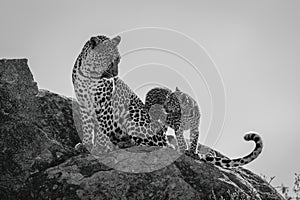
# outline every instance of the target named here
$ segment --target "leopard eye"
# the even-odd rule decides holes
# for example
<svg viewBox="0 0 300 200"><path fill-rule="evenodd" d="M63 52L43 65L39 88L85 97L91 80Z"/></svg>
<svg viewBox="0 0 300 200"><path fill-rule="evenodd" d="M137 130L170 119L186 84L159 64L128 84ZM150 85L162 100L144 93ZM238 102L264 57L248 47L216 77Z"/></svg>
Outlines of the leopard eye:
<svg viewBox="0 0 300 200"><path fill-rule="evenodd" d="M97 44L97 38L95 37L91 37L90 40L91 45L91 49L94 49Z"/></svg>

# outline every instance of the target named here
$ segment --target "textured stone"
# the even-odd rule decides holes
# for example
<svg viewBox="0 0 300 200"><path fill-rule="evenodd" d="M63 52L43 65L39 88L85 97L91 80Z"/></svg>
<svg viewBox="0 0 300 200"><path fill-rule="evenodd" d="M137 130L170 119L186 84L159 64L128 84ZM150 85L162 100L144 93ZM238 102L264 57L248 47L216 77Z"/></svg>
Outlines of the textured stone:
<svg viewBox="0 0 300 200"><path fill-rule="evenodd" d="M1 180L0 189L0 193L11 195L22 187L26 183L27 179L31 174L36 172L58 164L75 154L73 146L80 141L75 128L72 115L71 99L65 98L61 96L47 91L39 90L35 82L27 64L27 59L13 60L7 60L0 60L0 176Z"/></svg>
<svg viewBox="0 0 300 200"><path fill-rule="evenodd" d="M80 154L74 150L74 146L79 142L82 132L77 102L73 99L44 90L39 90L28 67L26 59L7 60L3 58L0 62L0 199L119 199L208 199L231 199L230 196L236 195L235 199L243 199L243 196L252 199L272 200L283 199L267 182L250 171L242 168L228 170L217 167L207 163L198 163L188 156L175 154L166 149L158 149L141 148L119 149L103 157L99 157L84 153ZM221 154L206 147L202 149L221 156Z"/></svg>

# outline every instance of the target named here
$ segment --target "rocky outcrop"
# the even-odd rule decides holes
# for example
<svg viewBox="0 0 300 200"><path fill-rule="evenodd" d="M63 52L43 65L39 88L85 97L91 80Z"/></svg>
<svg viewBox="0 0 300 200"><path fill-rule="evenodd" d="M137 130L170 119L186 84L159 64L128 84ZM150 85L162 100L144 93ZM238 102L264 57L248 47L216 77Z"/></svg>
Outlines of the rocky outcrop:
<svg viewBox="0 0 300 200"><path fill-rule="evenodd" d="M273 199L284 199L269 184L258 176L243 168L229 170L220 168L206 163L198 163L188 156L180 155L169 149L131 148L117 150L103 157L74 151L74 147L80 140L81 131L78 107L75 100L44 90L39 90L28 67L26 59L9 60L3 59L0 63L0 199L205 199L260 199L264 200Z"/></svg>
<svg viewBox="0 0 300 200"><path fill-rule="evenodd" d="M0 60L0 178L0 198L4 196L8 199L11 195L13 197L27 181L30 175L61 163L70 157L74 155L73 145L80 141L73 123L72 110L72 100L44 90L38 90L37 83L35 82L27 64L27 59L22 59L18 60Z"/></svg>

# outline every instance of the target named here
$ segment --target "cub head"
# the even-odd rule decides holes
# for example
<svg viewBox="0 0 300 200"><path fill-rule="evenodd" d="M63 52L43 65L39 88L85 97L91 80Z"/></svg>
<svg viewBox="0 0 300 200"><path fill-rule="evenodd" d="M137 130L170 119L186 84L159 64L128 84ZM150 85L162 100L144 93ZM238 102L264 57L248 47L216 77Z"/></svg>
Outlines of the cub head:
<svg viewBox="0 0 300 200"><path fill-rule="evenodd" d="M186 93L182 92L177 86L174 93L175 94L181 105L185 105L189 103L189 99Z"/></svg>
<svg viewBox="0 0 300 200"><path fill-rule="evenodd" d="M117 36L111 39L105 36L101 35L99 36L95 36L91 37L89 41L87 41L77 61L79 64L79 69L82 75L89 78L110 78L118 75L118 64L120 61L120 55L117 47L121 40L121 36Z"/></svg>
<svg viewBox="0 0 300 200"><path fill-rule="evenodd" d="M187 115L190 114L191 109L195 106L197 105L196 101L190 96L186 93L181 91L177 86L176 89L174 93L176 96L179 102L181 107L181 111L183 115Z"/></svg>

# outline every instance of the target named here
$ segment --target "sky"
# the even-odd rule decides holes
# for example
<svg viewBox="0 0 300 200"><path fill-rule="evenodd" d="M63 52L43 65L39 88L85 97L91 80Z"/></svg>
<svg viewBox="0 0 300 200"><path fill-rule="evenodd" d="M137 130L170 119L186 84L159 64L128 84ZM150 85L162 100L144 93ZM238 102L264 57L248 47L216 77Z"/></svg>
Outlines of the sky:
<svg viewBox="0 0 300 200"><path fill-rule="evenodd" d="M155 86L166 86L173 89L177 86L197 100L201 109L200 142L218 150L227 156L233 158L245 155L253 149L253 144L243 141L243 135L249 131L259 132L264 142L264 149L259 158L246 166L250 170L268 177L274 176L273 185L285 184L290 186L293 181L293 174L300 171L299 147L300 113L300 53L300 2L295 0L283 1L274 0L232 1L167 1L82 1L72 0L58 1L26 0L28 1L1 0L0 13L0 58L29 58L28 64L39 87L70 97L74 97L71 79L71 73L75 60L84 44L91 36L103 34L112 37L119 34L122 38L119 48L122 56L120 64L119 75L143 99L147 90Z"/></svg>

